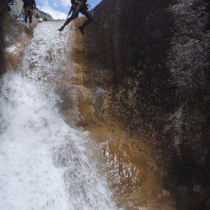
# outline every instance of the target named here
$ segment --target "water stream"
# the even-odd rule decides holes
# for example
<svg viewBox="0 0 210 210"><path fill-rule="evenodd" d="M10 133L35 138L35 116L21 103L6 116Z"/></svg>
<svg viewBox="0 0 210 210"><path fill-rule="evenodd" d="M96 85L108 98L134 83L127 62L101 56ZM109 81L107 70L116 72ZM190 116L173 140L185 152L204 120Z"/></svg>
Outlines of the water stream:
<svg viewBox="0 0 210 210"><path fill-rule="evenodd" d="M66 56L68 49L69 28L67 28L61 33L57 30L62 23L60 22L45 22L38 25L34 32L34 37L26 50L18 72L14 72L10 70L4 75L0 83L1 88L0 105L0 186L0 209L9 210L17 209L26 210L56 209L87 210L96 210L117 209L111 198L112 194L108 188L106 180L98 170L94 161L90 161L86 151L88 133L84 132L78 131L66 124L62 116L59 111L59 103L61 99L56 93L56 85L62 78L62 72L65 71ZM8 51L14 51L12 45Z"/></svg>

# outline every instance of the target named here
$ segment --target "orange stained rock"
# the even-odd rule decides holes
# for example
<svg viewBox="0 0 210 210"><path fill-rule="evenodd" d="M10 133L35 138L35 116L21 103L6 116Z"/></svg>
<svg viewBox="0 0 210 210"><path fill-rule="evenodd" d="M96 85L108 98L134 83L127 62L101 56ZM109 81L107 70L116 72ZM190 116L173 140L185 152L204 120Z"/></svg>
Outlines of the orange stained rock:
<svg viewBox="0 0 210 210"><path fill-rule="evenodd" d="M176 209L175 204L169 192L164 189L162 185L162 179L158 165L154 159L151 150L145 145L142 143L148 138L154 138L156 135L143 135L133 138L125 131L119 122L105 111L101 113L92 106L93 96L92 91L95 87L91 84L85 86L84 81L87 71L87 67L83 57L83 51L85 46L82 45L82 35L76 30L83 20L79 19L74 21L75 35L75 43L72 54L73 62L77 62L75 80L78 85L78 103L79 115L78 126L84 130L88 130L90 133L90 143L88 144L88 148L90 156L98 161L101 169L103 172L105 166L107 177L109 187L112 189L113 195L113 199L118 207L124 207L127 209L141 209L162 210L169 210ZM109 103L108 99L105 103Z"/></svg>

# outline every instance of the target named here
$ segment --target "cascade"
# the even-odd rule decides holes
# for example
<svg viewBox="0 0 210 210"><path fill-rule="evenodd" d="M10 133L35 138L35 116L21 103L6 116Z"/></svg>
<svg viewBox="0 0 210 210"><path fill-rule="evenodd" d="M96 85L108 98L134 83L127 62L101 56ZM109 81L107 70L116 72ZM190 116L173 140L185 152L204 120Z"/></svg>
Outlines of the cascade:
<svg viewBox="0 0 210 210"><path fill-rule="evenodd" d="M59 102L61 99L56 92L56 85L62 77L62 71L65 71L65 67L69 30L67 29L62 33L56 30L62 23L58 21L56 22L45 22L38 25L34 31L34 37L25 52L18 72L8 71L1 80L0 85L1 90L0 103L1 104L0 115L0 209L17 210L17 209L26 210L56 209L85 210L106 210L117 209L111 198L111 191L108 189L106 179L98 169L95 162L90 160L86 150L87 146L88 132L82 132L74 129L65 122L59 111ZM8 50L12 51L16 50L12 45Z"/></svg>

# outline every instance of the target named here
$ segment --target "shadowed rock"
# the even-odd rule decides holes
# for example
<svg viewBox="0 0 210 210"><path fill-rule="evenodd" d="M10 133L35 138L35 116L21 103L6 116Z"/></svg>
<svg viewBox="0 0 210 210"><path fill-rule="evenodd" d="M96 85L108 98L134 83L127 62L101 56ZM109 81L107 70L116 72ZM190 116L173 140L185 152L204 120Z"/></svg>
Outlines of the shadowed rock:
<svg viewBox="0 0 210 210"><path fill-rule="evenodd" d="M86 46L84 51L88 66L85 78L86 84L95 88L99 86L106 91L110 98L109 113L121 120L125 125L126 129L136 134L142 128L149 136L155 133L156 137L154 142L144 142L152 147L155 154L160 152L162 157L156 160L169 175L165 177L165 187L177 196L177 209L209 209L206 200L210 194L206 190L199 194L195 194L194 186L200 186L210 185L210 159L209 152L210 144L209 140L210 112L209 58L210 28L210 0L172 1L168 0L162 1L146 1L104 0L93 10L94 22L88 27L84 42ZM187 200L193 195L193 203Z"/></svg>
<svg viewBox="0 0 210 210"><path fill-rule="evenodd" d="M10 0L4 0L6 1L1 1L0 4L0 75L2 75L6 70L5 63L4 50L4 46L2 32L2 24L5 11L7 11L7 5L9 1Z"/></svg>

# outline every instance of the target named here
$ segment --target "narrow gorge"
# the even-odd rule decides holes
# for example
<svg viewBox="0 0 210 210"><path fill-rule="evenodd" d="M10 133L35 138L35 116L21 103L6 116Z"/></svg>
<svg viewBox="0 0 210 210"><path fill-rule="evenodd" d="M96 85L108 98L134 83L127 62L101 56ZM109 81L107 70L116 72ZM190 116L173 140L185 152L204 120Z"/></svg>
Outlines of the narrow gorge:
<svg viewBox="0 0 210 210"><path fill-rule="evenodd" d="M209 76L210 4L209 0L166 0L146 1L104 0L92 10L94 22L85 29L85 36L76 28L86 20L83 16L74 21L62 33L57 30L63 21L48 21L28 26L17 21L6 10L7 2L0 1L0 38L1 52L0 56L1 72L0 151L0 205L1 209L66 209L109 210L114 209L177 210L210 210L210 176L209 172L210 160L210 131Z"/></svg>

